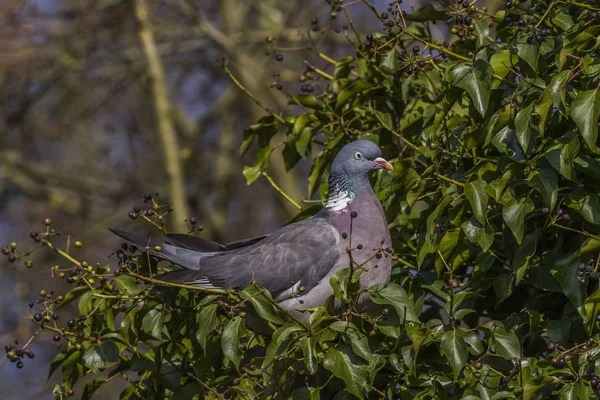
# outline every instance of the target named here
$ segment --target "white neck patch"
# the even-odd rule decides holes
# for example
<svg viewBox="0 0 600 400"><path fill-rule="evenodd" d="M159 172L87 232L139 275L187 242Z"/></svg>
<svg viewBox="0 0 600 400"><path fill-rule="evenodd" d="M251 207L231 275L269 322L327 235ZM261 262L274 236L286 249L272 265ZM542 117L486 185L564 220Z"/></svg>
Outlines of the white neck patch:
<svg viewBox="0 0 600 400"><path fill-rule="evenodd" d="M346 208L348 204L352 203L353 197L348 192L344 191L340 191L331 195L326 204L326 208L332 211L340 211Z"/></svg>

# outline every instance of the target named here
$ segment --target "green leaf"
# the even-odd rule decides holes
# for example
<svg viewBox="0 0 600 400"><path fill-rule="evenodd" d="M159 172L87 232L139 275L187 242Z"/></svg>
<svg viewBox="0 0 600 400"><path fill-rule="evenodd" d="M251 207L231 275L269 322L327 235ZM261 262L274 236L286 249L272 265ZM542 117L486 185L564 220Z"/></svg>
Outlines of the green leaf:
<svg viewBox="0 0 600 400"><path fill-rule="evenodd" d="M270 156L274 149L273 147L264 147L259 150L256 158L256 162L254 166L245 166L243 170L243 175L245 176L248 186L258 179L264 171L268 168Z"/></svg>
<svg viewBox="0 0 600 400"><path fill-rule="evenodd" d="M79 286L72 289L65 295L63 301L59 303L57 307L55 308L58 310L70 303L84 294L85 292L90 291L90 289L87 285L85 286Z"/></svg>
<svg viewBox="0 0 600 400"><path fill-rule="evenodd" d="M577 276L579 262L571 262L562 272L552 272L556 274L555 276L559 282L563 292L575 307L578 308L584 303L585 297L585 290L586 286L580 284L578 274Z"/></svg>
<svg viewBox="0 0 600 400"><path fill-rule="evenodd" d="M492 67L494 74L504 79L510 71L510 66L516 63L518 57L514 54L511 54L509 50L503 49L504 50L494 51L490 58L490 64ZM494 79L492 84L494 89L498 87L503 83L499 80Z"/></svg>
<svg viewBox="0 0 600 400"><path fill-rule="evenodd" d="M571 115L578 127L586 143L592 151L596 152L596 144L598 133L598 122L600 115L600 90L596 89L595 90L581 91L576 96L571 105Z"/></svg>
<svg viewBox="0 0 600 400"><path fill-rule="evenodd" d="M258 315L263 319L274 323L281 324L282 320L275 310L272 300L266 289L258 289L252 285L247 287L240 292L240 297L245 300L248 300Z"/></svg>
<svg viewBox="0 0 600 400"><path fill-rule="evenodd" d="M550 84L546 87L553 104L558 108L564 112L565 108L565 104L566 85L568 81L568 78L571 72L570 70L565 70L552 77Z"/></svg>
<svg viewBox="0 0 600 400"><path fill-rule="evenodd" d="M526 153L529 147L531 140L531 123L533 107L536 105L533 101L532 103L527 106L522 108L517 114L515 118L515 123L516 135L520 145Z"/></svg>
<svg viewBox="0 0 600 400"><path fill-rule="evenodd" d="M516 276L515 281L515 285L519 284L524 275L530 259L535 253L537 247L538 239L538 234L535 232L529 234L525 236L523 241L515 253L515 255L512 264L513 271L515 271Z"/></svg>
<svg viewBox="0 0 600 400"><path fill-rule="evenodd" d="M367 338L364 334L360 332L354 324L350 322L341 321L337 321L327 327L333 331L342 333L350 344L355 354L367 361L371 361L373 359L373 355L370 350Z"/></svg>
<svg viewBox="0 0 600 400"><path fill-rule="evenodd" d="M318 362L315 353L316 343L316 339L314 336L308 337L303 335L298 342L303 353L304 361L306 367L310 375L314 375L317 371L318 366Z"/></svg>
<svg viewBox="0 0 600 400"><path fill-rule="evenodd" d="M345 268L336 272L329 278L330 284L333 289L335 297L345 302L349 302L351 294L357 292L359 288L359 279L364 269L357 269Z"/></svg>
<svg viewBox="0 0 600 400"><path fill-rule="evenodd" d="M278 123L272 115L268 115L259 119L257 123L244 130L244 140L241 147L240 152L242 156L246 153L252 143L256 140L259 148L267 146L272 138L278 131Z"/></svg>
<svg viewBox="0 0 600 400"><path fill-rule="evenodd" d="M311 198L317 188L319 183L325 167L325 163L328 157L328 154L325 150L316 157L313 163L308 179L308 197Z"/></svg>
<svg viewBox="0 0 600 400"><path fill-rule="evenodd" d="M64 352L59 353L54 359L51 363L49 369L48 380L56 370L61 367L65 370L74 363L78 361L82 355L82 351L77 349L73 347Z"/></svg>
<svg viewBox="0 0 600 400"><path fill-rule="evenodd" d="M202 309L197 315L198 329L196 333L196 339L203 349L206 349L206 342L209 334L217 328L218 324L217 311L218 307L217 304L210 304Z"/></svg>
<svg viewBox="0 0 600 400"><path fill-rule="evenodd" d="M339 92L337 99L336 106L336 110L340 109L349 102L350 99L359 94L364 94L364 92L371 89L372 85L368 81L362 80L356 80L351 83Z"/></svg>
<svg viewBox="0 0 600 400"><path fill-rule="evenodd" d="M400 286L394 283L389 283L387 284L380 284L370 287L368 291L371 300L377 304L388 304L393 305L402 322L404 320L412 322L420 322L414 310L412 303L405 290Z"/></svg>
<svg viewBox="0 0 600 400"><path fill-rule="evenodd" d="M515 237L519 245L523 238L525 227L525 216L534 209L534 204L528 196L517 200L513 198L503 207L502 212L503 217L506 223Z"/></svg>
<svg viewBox="0 0 600 400"><path fill-rule="evenodd" d="M560 11L555 9L554 15L552 17L552 23L560 28L565 31L570 30L575 25L573 20L569 14L569 13L565 12L561 10Z"/></svg>
<svg viewBox="0 0 600 400"><path fill-rule="evenodd" d="M423 288L431 291L446 302L450 301L450 296L443 288L443 282L440 280L436 280L433 284L427 285L422 285L421 287Z"/></svg>
<svg viewBox="0 0 600 400"><path fill-rule="evenodd" d="M284 161L285 170L288 172L293 168L302 157L298 152L296 147L296 143L292 140L288 140L284 142L284 147L282 153Z"/></svg>
<svg viewBox="0 0 600 400"><path fill-rule="evenodd" d="M483 117L488 109L490 95L493 72L491 65L486 60L478 59L471 64L465 62L457 64L450 72L449 77L450 83L467 91L471 98L474 106Z"/></svg>
<svg viewBox="0 0 600 400"><path fill-rule="evenodd" d="M465 342L463 331L459 328L445 332L443 335L440 348L442 353L449 361L453 371L455 381L457 380L458 376L462 370L467 359L467 348Z"/></svg>
<svg viewBox="0 0 600 400"><path fill-rule="evenodd" d="M91 344L85 351L82 358L84 365L89 368L95 370L102 370L113 364L119 360L119 350L116 344L109 340L104 340L99 344Z"/></svg>
<svg viewBox="0 0 600 400"><path fill-rule="evenodd" d="M470 242L478 244L484 252L488 250L493 243L494 239L494 232L492 227L489 222L486 221L485 225L483 225L476 219L473 217L463 223L461 227L466 237Z"/></svg>
<svg viewBox="0 0 600 400"><path fill-rule="evenodd" d="M574 170L574 161L579 149L579 142L576 135L572 132L570 132L555 140L553 145L546 151L545 158L555 170L568 179L572 181L577 181L577 176Z"/></svg>
<svg viewBox="0 0 600 400"><path fill-rule="evenodd" d="M300 105L307 108L314 109L319 108L319 103L317 99L314 95L310 94L299 94L287 100L289 105Z"/></svg>
<svg viewBox="0 0 600 400"><path fill-rule="evenodd" d="M561 388L559 392L560 396L560 400L580 400L578 393L579 388L579 384L577 383L567 383Z"/></svg>
<svg viewBox="0 0 600 400"><path fill-rule="evenodd" d="M540 193L545 204L551 209L553 209L556 203L558 196L558 178L555 172L549 168L545 168L537 172L533 172L528 179L528 185L538 190Z"/></svg>
<svg viewBox="0 0 600 400"><path fill-rule="evenodd" d="M393 46L387 53L383 60L381 64L381 68L385 71L389 73L394 73L397 69L397 65L398 55L395 50Z"/></svg>
<svg viewBox="0 0 600 400"><path fill-rule="evenodd" d="M299 137L295 143L296 150L301 157L308 155L312 138L316 134L315 130L311 127L307 127L301 130Z"/></svg>
<svg viewBox="0 0 600 400"><path fill-rule="evenodd" d="M323 366L337 377L343 380L345 384L345 389L359 398L364 399L363 391L366 387L367 383L366 378L366 373L367 365L358 364L352 359L351 354L352 354L347 347L341 346L339 351L337 348L330 348L327 352L323 361Z"/></svg>
<svg viewBox="0 0 600 400"><path fill-rule="evenodd" d="M117 287L127 295L136 295L141 292L141 289L133 277L126 275L121 275L117 277L116 276L115 280L117 284Z"/></svg>
<svg viewBox="0 0 600 400"><path fill-rule="evenodd" d="M483 225L485 225L487 221L487 208L489 197L486 191L487 182L482 179L477 180L472 182L468 182L465 186L464 191L473 211L473 213L479 222Z"/></svg>
<svg viewBox="0 0 600 400"><path fill-rule="evenodd" d="M508 332L503 329L496 328L493 332L496 353L506 357L517 358L521 358L521 348L519 340L517 336L514 332Z"/></svg>
<svg viewBox="0 0 600 400"><path fill-rule="evenodd" d="M161 339L163 335L163 311L156 308L149 310L143 318L142 323L142 327L143 331L155 338Z"/></svg>
<svg viewBox="0 0 600 400"><path fill-rule="evenodd" d="M95 391L96 391L108 380L101 378L99 379L95 379L88 382L87 383L84 388L81 398L81 400L87 400L91 399L91 398Z"/></svg>
<svg viewBox="0 0 600 400"><path fill-rule="evenodd" d="M537 73L537 67L540 49L539 44L530 44L525 42L525 40L521 40L523 42L516 45L517 52L517 56L531 66L532 69Z"/></svg>
<svg viewBox="0 0 600 400"><path fill-rule="evenodd" d="M221 340L221 345L223 353L237 368L242 358L242 354L239 348L240 341L246 334L245 319L239 317L235 317L227 323L224 328Z"/></svg>
<svg viewBox="0 0 600 400"><path fill-rule="evenodd" d="M438 10L431 4L426 4L420 8L415 11L408 13L404 18L409 21L421 22L432 21L436 20L439 21L444 21L448 18L444 11Z"/></svg>
<svg viewBox="0 0 600 400"><path fill-rule="evenodd" d="M464 338L467 348L470 353L474 355L478 355L484 352L484 348L481 342L481 340L476 333L472 332L464 332Z"/></svg>

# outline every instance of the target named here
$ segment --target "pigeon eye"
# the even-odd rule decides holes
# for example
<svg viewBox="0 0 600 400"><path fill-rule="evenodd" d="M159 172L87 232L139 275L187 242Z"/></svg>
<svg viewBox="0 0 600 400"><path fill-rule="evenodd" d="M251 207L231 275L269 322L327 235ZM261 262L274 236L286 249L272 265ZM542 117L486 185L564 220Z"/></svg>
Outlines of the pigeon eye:
<svg viewBox="0 0 600 400"><path fill-rule="evenodd" d="M354 158L357 160L361 160L363 158L363 154L360 152L358 151L354 153Z"/></svg>

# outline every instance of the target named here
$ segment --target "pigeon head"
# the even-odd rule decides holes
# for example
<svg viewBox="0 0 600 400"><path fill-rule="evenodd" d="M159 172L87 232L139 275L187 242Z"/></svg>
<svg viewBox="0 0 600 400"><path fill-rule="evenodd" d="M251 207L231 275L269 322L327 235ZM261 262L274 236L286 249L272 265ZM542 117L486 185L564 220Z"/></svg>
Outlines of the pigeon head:
<svg viewBox="0 0 600 400"><path fill-rule="evenodd" d="M329 177L329 194L326 209L337 211L345 208L355 197L365 193L372 193L372 189L369 181L370 176L375 170L382 169L392 170L392 165L381 157L381 150L375 143L365 140L357 140L347 145L340 150L333 162Z"/></svg>
<svg viewBox="0 0 600 400"><path fill-rule="evenodd" d="M333 162L331 170L331 174L336 175L336 174L347 175L351 180L352 177L361 178L369 177L372 172L378 169L382 169L393 170L392 165L381 157L381 149L374 143L367 140L357 140L347 145L340 150Z"/></svg>

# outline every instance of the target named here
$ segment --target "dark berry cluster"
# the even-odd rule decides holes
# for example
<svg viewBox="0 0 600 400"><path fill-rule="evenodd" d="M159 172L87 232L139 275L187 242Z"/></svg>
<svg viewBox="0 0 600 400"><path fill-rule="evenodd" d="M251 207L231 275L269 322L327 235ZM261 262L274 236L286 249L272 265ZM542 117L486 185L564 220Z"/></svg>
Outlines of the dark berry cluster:
<svg viewBox="0 0 600 400"><path fill-rule="evenodd" d="M404 76L407 77L413 74L418 74L418 72L425 69L428 65L426 61L430 58L427 56L423 57L423 54L419 46L415 46L410 50L404 51L398 55L399 65L399 69L403 71Z"/></svg>
<svg viewBox="0 0 600 400"><path fill-rule="evenodd" d="M565 209L559 208L556 211L555 217L557 220L560 219L564 221L566 221L570 220L570 215L563 210ZM548 207L544 207L541 211L545 214L549 214L552 212L551 211Z"/></svg>
<svg viewBox="0 0 600 400"><path fill-rule="evenodd" d="M598 273L595 269L593 265L589 264L581 263L578 266L578 272L579 282L582 284L586 284L588 279L591 280L597 280L598 278Z"/></svg>
<svg viewBox="0 0 600 400"><path fill-rule="evenodd" d="M473 17L467 14L467 15L460 13L454 17L454 25L451 29L451 33L457 35L460 39L464 39L471 40L475 38L474 32L476 28L473 22Z"/></svg>
<svg viewBox="0 0 600 400"><path fill-rule="evenodd" d="M154 195L148 193L143 196L142 202L148 205L143 208L138 206L133 207L132 211L128 213L129 218L133 219L137 219L138 216L142 215L145 217L153 217L157 218L159 222L168 214L173 211L173 207L168 207L165 205L158 202L159 193L155 193ZM167 208L166 211L163 209Z"/></svg>
<svg viewBox="0 0 600 400"><path fill-rule="evenodd" d="M11 362L16 363L16 368L20 369L24 367L24 364L22 360L26 357L32 359L35 357L35 353L30 349L26 346L22 347L18 345L18 341L15 341L15 345L5 345L6 356Z"/></svg>
<svg viewBox="0 0 600 400"><path fill-rule="evenodd" d="M396 0L398 1L393 1L388 4L387 12L382 12L380 15L383 25L384 29L389 33L391 33L393 29L402 19L406 14L405 12L400 9L400 5L402 2L402 0Z"/></svg>
<svg viewBox="0 0 600 400"><path fill-rule="evenodd" d="M0 251L7 259L9 263L13 264L13 268L16 268L16 262L21 259L30 256L33 250L26 251L20 254L17 250L18 246L17 242L12 242L7 246L0 247ZM45 232L41 232L33 231L29 233L34 242L39 243L50 236L61 235L51 228L52 220L49 218L45 218L43 222L45 226ZM27 268L33 268L33 261L29 260L25 260L23 265ZM76 247L81 247L82 243L78 241L74 243Z"/></svg>
<svg viewBox="0 0 600 400"><path fill-rule="evenodd" d="M513 392L515 390L515 386L510 382L514 379L520 374L521 370L521 361L517 359L513 360L513 368L508 371L508 375L505 376L501 378L501 382L500 383L501 385L506 387L506 388L509 392Z"/></svg>

